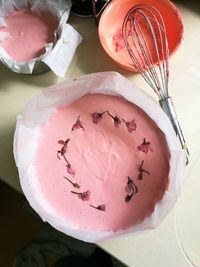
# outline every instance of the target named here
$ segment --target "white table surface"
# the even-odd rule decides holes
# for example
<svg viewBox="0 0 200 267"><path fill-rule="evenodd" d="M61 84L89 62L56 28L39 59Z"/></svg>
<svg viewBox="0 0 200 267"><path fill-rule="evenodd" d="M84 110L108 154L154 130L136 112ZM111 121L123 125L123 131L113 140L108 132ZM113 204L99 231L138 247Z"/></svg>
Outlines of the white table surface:
<svg viewBox="0 0 200 267"><path fill-rule="evenodd" d="M186 1L185 6L183 4L179 5L184 19L185 27L185 36L180 48L170 61L170 90L190 151L190 163L186 171L186 176L181 195L174 209L157 229L145 233L118 239L99 244L104 249L116 257L129 266L138 267L179 267L200 266L200 155L200 125L199 121L200 113L200 9L198 3L190 8L186 6L191 4L191 1ZM0 69L0 179L18 191L21 192L17 170L15 166L12 150L12 146L16 117L23 109L27 101L44 88L63 80L58 78L51 72L42 75L32 76L21 75L10 72L6 68L1 66ZM134 75L130 72L122 70L112 62L104 52L99 43L97 33L97 29L92 19L83 19L72 16L69 21L82 35L84 40L78 49L65 78L78 76L82 74L101 71L112 70L118 71L136 84L136 85L155 97L154 93L152 92L139 75ZM187 256L193 263L193 265L188 261ZM183 251L186 253L187 257L183 255Z"/></svg>

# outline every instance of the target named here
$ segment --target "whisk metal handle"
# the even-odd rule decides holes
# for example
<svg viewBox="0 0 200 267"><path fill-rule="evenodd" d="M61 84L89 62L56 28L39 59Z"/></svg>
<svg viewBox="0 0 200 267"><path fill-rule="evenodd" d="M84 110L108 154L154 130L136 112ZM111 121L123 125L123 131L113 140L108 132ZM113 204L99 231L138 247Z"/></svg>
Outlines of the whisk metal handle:
<svg viewBox="0 0 200 267"><path fill-rule="evenodd" d="M171 97L168 97L168 98L160 100L159 99L159 103L164 112L167 114L171 122L175 132L179 139L181 144L182 148L186 150L187 154L187 160L186 164L188 164L189 160L189 151L187 147L186 143L181 127L179 123L175 109L172 101Z"/></svg>

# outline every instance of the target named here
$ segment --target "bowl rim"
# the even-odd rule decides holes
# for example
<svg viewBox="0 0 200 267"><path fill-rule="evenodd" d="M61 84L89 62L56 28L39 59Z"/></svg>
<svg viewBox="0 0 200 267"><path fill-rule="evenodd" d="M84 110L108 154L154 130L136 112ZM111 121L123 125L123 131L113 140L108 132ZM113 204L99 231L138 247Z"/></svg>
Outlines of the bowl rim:
<svg viewBox="0 0 200 267"><path fill-rule="evenodd" d="M125 2L129 2L133 1L134 3L134 0L123 0L123 3L122 2L121 0L112 0L106 7L103 12L100 18L98 28L98 34L101 45L108 56L118 65L124 69L135 72L139 72L138 69L131 64L120 62L119 61L117 57L111 52L106 44L104 36L102 33L102 27L103 22L110 11L112 9L117 5L122 4L120 5L124 4ZM173 12L173 13L177 18L177 23L179 26L180 30L179 35L179 39L174 48L171 52L170 51L169 58L170 58L174 55L182 43L184 31L184 25L182 15L180 11L176 5L172 2L169 0L159 0L161 1L170 7ZM147 3L148 4L148 0L145 0Z"/></svg>

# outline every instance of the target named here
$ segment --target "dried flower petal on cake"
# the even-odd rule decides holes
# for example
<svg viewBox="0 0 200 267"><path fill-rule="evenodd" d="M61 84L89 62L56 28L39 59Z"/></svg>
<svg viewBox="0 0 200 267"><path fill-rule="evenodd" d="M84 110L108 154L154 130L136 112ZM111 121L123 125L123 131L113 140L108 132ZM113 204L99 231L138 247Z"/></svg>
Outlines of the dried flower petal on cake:
<svg viewBox="0 0 200 267"><path fill-rule="evenodd" d="M70 183L71 183L74 188L79 189L80 189L80 185L77 183L72 182L69 178L64 176L65 179Z"/></svg>
<svg viewBox="0 0 200 267"><path fill-rule="evenodd" d="M103 116L106 112L98 113L100 112L95 112L91 114L91 115L93 122L93 123L97 124L102 120Z"/></svg>
<svg viewBox="0 0 200 267"><path fill-rule="evenodd" d="M151 143L148 141L147 140L145 137L143 140L143 143L138 146L137 149L140 151L144 152L146 155L149 151L153 152L153 149L151 147Z"/></svg>
<svg viewBox="0 0 200 267"><path fill-rule="evenodd" d="M125 200L126 203L130 201L132 199L133 193L130 195L126 195Z"/></svg>
<svg viewBox="0 0 200 267"><path fill-rule="evenodd" d="M138 169L139 173L137 178L139 179L137 180L142 180L143 178L143 173L145 173L149 175L151 174L146 170L143 168L144 162L144 161L143 159L141 163L138 167Z"/></svg>
<svg viewBox="0 0 200 267"><path fill-rule="evenodd" d="M132 190L133 181L128 175L128 181L126 185L125 190L128 194L131 194L133 189Z"/></svg>
<svg viewBox="0 0 200 267"><path fill-rule="evenodd" d="M119 117L115 115L114 117L108 110L107 113L113 120L114 121L114 125L117 127L119 127L119 126L121 123L121 121Z"/></svg>
<svg viewBox="0 0 200 267"><path fill-rule="evenodd" d="M101 113L97 112L92 113L91 115L93 122L93 123L98 124L100 120L101 121L102 119L104 114L107 113L113 120L115 126L118 127L119 127L119 126L121 123L121 121L119 117L117 116L113 116L108 110Z"/></svg>
<svg viewBox="0 0 200 267"><path fill-rule="evenodd" d="M70 140L70 139L65 140L67 141L59 140L58 143L59 144L63 145L61 149L57 151L57 156L60 161L60 156L64 156L66 152L67 146Z"/></svg>
<svg viewBox="0 0 200 267"><path fill-rule="evenodd" d="M60 144L64 145L65 143L65 141L61 140L60 141L59 139L58 144Z"/></svg>
<svg viewBox="0 0 200 267"><path fill-rule="evenodd" d="M130 121L129 122L124 119L122 119L124 123L125 123L129 133L131 133L136 130L137 126L136 121L135 123L135 119L134 119Z"/></svg>
<svg viewBox="0 0 200 267"><path fill-rule="evenodd" d="M101 204L103 205L96 206L90 205L90 207L94 208L101 211L106 211L106 207L105 204Z"/></svg>
<svg viewBox="0 0 200 267"><path fill-rule="evenodd" d="M71 130L73 131L79 129L85 130L84 129L84 128L80 119L80 117L79 115L77 120L73 125Z"/></svg>
<svg viewBox="0 0 200 267"><path fill-rule="evenodd" d="M132 198L134 194L135 195L137 192L132 191L132 193L131 194L127 194L125 198L125 202L129 202Z"/></svg>
<svg viewBox="0 0 200 267"><path fill-rule="evenodd" d="M127 185L131 186L134 193L134 194L138 193L138 188L135 184L133 180L129 177L128 176L128 180Z"/></svg>
<svg viewBox="0 0 200 267"><path fill-rule="evenodd" d="M66 165L68 173L74 176L75 175L75 171L72 167L66 156L67 146L70 140L70 139L65 140L67 141L59 140L58 143L62 145L63 145L60 151L59 149L57 152L57 156L60 161L61 157L60 159L61 155L67 164Z"/></svg>
<svg viewBox="0 0 200 267"><path fill-rule="evenodd" d="M117 127L119 127L120 123L121 125L121 121L116 115L114 118L114 125Z"/></svg>
<svg viewBox="0 0 200 267"><path fill-rule="evenodd" d="M69 165L66 165L68 173L72 175L73 176L75 176L75 172L76 173L74 169L72 168L71 164L67 164Z"/></svg>
<svg viewBox="0 0 200 267"><path fill-rule="evenodd" d="M125 198L125 202L129 202L136 193L138 193L138 188L130 177L128 175L128 179L125 189L127 194Z"/></svg>
<svg viewBox="0 0 200 267"><path fill-rule="evenodd" d="M78 195L78 198L84 201L89 201L90 199L90 191L87 190L87 191L79 193L80 192L71 191L71 193Z"/></svg>

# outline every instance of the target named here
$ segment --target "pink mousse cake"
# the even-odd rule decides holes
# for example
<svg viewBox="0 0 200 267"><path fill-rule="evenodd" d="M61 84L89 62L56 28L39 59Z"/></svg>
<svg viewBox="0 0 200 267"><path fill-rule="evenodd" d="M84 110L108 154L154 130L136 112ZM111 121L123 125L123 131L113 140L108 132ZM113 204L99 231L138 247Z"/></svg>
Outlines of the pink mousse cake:
<svg viewBox="0 0 200 267"><path fill-rule="evenodd" d="M25 62L37 57L45 53L45 44L55 42L55 32L58 26L58 18L49 11L41 11L29 8L22 8L24 9L17 10L8 15L5 19L5 27L0 27L0 32L9 32L9 37L4 40L0 45L7 53L10 57L18 62Z"/></svg>
<svg viewBox="0 0 200 267"><path fill-rule="evenodd" d="M39 187L48 204L52 207L56 214L78 228L83 229L113 231L124 229L139 223L152 214L156 205L164 195L169 183L169 165L170 155L165 136L152 119L141 109L137 106L120 97L97 94L87 94L69 105L57 109L42 127L35 159L36 171Z"/></svg>

